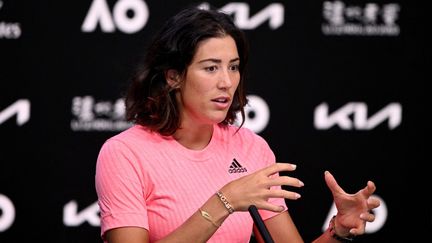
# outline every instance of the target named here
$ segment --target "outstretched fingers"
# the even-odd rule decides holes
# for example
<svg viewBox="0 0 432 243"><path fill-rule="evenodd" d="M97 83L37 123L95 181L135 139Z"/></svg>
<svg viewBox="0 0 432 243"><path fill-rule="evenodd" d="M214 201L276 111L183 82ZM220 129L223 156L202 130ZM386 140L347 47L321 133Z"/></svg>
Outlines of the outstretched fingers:
<svg viewBox="0 0 432 243"><path fill-rule="evenodd" d="M345 194L345 191L339 186L337 182L333 176L329 171L325 171L325 181L328 187L334 196L336 192L337 193L341 193Z"/></svg>
<svg viewBox="0 0 432 243"><path fill-rule="evenodd" d="M292 200L296 200L300 198L301 196L301 195L295 192L285 190L281 189L277 189L279 190L268 190L265 197L268 198L283 198Z"/></svg>
<svg viewBox="0 0 432 243"><path fill-rule="evenodd" d="M283 190L284 189L280 189L276 190L267 190L264 194L264 198L282 198L291 200L295 200L300 199L301 195L295 192ZM256 205L259 209L264 209L276 212L280 212L284 210L286 206L282 205L275 205L271 203L266 200L259 200L259 201Z"/></svg>
<svg viewBox="0 0 432 243"><path fill-rule="evenodd" d="M380 206L380 200L377 198L372 196L368 198L367 201L367 205L369 210L371 210Z"/></svg>
<svg viewBox="0 0 432 243"><path fill-rule="evenodd" d="M275 212L281 212L285 210L287 208L283 205L276 205L266 202L265 202L260 205L255 205L261 209L267 210Z"/></svg>
<svg viewBox="0 0 432 243"><path fill-rule="evenodd" d="M267 176L270 176L276 173L283 171L293 171L296 169L296 165L294 164L286 163L282 163L278 162L274 164L263 169L262 168L262 172Z"/></svg>
<svg viewBox="0 0 432 243"><path fill-rule="evenodd" d="M361 235L365 233L365 231L364 227L360 228L353 228L349 230L350 234L355 235Z"/></svg>
<svg viewBox="0 0 432 243"><path fill-rule="evenodd" d="M373 222L375 219L375 215L371 213L362 213L361 215L360 213L360 217L363 221L364 220L368 222Z"/></svg>
<svg viewBox="0 0 432 243"><path fill-rule="evenodd" d="M300 187L304 186L304 183L300 180L296 178L285 176L278 176L280 177L271 178L267 184L266 186L268 187L275 186L280 186L284 185L287 186Z"/></svg>
<svg viewBox="0 0 432 243"><path fill-rule="evenodd" d="M375 183L371 181L368 181L366 186L362 191L362 192L367 198L369 197L375 192L376 188Z"/></svg>

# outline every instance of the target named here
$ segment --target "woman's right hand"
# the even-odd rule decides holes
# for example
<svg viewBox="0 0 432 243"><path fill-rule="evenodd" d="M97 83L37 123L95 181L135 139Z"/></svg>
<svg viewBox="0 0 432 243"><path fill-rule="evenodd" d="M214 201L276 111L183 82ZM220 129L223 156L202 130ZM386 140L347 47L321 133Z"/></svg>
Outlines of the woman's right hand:
<svg viewBox="0 0 432 243"><path fill-rule="evenodd" d="M287 163L276 163L248 175L244 176L229 183L222 187L220 191L224 194L227 199L236 211L247 211L250 205L254 205L259 209L264 209L276 212L282 212L285 208L281 205L274 205L268 202L268 198L284 198L294 200L300 198L300 194L282 189L281 186L303 187L303 182L296 178L287 176L279 176L278 173L282 171L293 171L296 169L296 165Z"/></svg>

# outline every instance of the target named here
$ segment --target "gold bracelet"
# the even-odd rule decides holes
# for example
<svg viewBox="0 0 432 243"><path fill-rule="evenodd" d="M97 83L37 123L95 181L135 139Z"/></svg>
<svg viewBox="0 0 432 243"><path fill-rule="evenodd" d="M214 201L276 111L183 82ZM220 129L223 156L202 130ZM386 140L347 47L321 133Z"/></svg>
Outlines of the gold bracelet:
<svg viewBox="0 0 432 243"><path fill-rule="evenodd" d="M226 197L225 197L219 190L216 194L220 200L224 205L225 206L229 213L230 214L232 214L235 210L233 206L232 208L232 206L228 201Z"/></svg>
<svg viewBox="0 0 432 243"><path fill-rule="evenodd" d="M199 211L202 217L213 224L213 225L218 228L222 225L219 225L215 222L214 221L212 217L208 212L204 211L200 208L199 207Z"/></svg>

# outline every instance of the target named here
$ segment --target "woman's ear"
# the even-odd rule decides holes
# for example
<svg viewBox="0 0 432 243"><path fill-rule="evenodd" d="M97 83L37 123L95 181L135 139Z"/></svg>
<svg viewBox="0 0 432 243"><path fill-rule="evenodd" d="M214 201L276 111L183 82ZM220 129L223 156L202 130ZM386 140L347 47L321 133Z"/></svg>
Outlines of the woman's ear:
<svg viewBox="0 0 432 243"><path fill-rule="evenodd" d="M173 69L170 69L165 72L165 79L167 80L167 84L173 89L176 89L180 87L180 77L179 72Z"/></svg>

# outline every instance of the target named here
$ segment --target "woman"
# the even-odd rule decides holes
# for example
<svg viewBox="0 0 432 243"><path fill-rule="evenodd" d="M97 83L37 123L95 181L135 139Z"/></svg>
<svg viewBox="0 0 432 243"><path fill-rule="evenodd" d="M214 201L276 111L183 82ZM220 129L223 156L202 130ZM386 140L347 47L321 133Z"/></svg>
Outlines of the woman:
<svg viewBox="0 0 432 243"><path fill-rule="evenodd" d="M128 242L248 242L254 227L247 208L251 205L256 206L275 242L303 242L287 210L284 199L293 200L300 198L298 193L282 189L282 187L300 187L304 185L299 179L287 176L279 176L279 172L295 170L296 165L287 163L276 163L274 154L264 139L245 128L233 126L239 112L244 120L244 107L247 102L243 85L247 60L247 47L243 33L235 26L229 16L217 11L187 8L168 20L150 45L144 62L135 76L126 96L127 119L136 123L133 127L107 140L102 147L98 158L96 172L96 186L101 214L101 233L104 240L111 243ZM374 217L370 210L379 206L378 199L370 197L375 189L373 182L368 182L366 187L355 194L346 194L330 173L326 171L325 180L333 195L338 212L328 230L318 237L316 242L339 242L351 236L363 234L366 222L372 222ZM255 232L259 241L259 234Z"/></svg>

